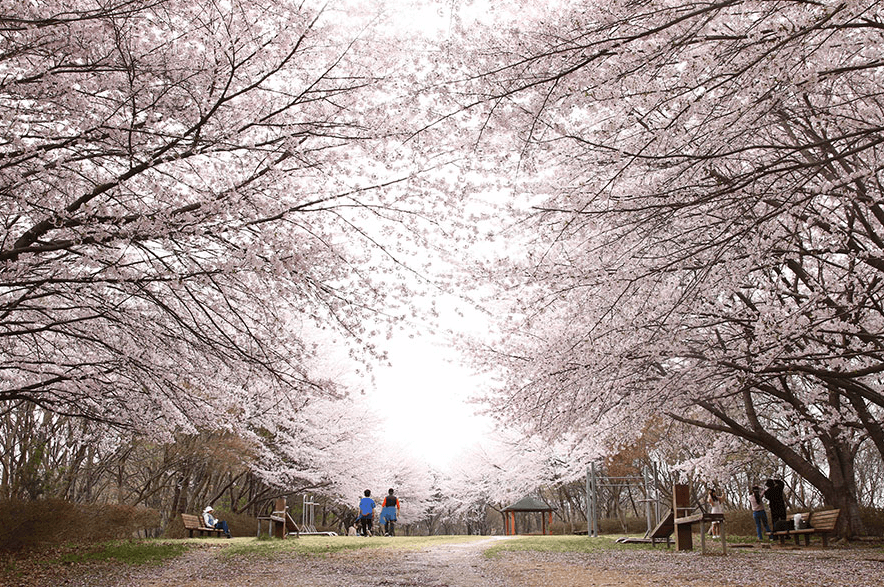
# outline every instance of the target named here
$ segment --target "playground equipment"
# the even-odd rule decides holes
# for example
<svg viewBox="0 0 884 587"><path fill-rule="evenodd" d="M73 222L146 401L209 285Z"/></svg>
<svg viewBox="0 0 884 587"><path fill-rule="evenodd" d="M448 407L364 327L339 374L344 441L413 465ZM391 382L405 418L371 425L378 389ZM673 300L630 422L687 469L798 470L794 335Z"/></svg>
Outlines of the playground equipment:
<svg viewBox="0 0 884 587"><path fill-rule="evenodd" d="M675 532L675 542L677 550L693 550L692 524L700 524L701 552L706 555L706 524L718 522L723 555L727 554L724 523L724 515L705 512L700 506L690 504L690 490L688 485L676 484L673 487L673 505L668 514L647 537L655 545L657 540L663 540L669 546L669 537Z"/></svg>
<svg viewBox="0 0 884 587"><path fill-rule="evenodd" d="M285 497L275 499L274 508L269 516L258 516L258 526L257 537L261 536L263 524L266 520L268 527L267 532L269 536L280 538L286 538L293 535L297 537L304 535L316 535L337 536L336 532L325 532L317 531L314 524L316 503L311 500L309 495L304 494L302 501L302 522L300 526L296 524L288 512L288 508Z"/></svg>
<svg viewBox="0 0 884 587"><path fill-rule="evenodd" d="M258 523L257 536L260 538L262 531L263 522L268 522L268 535L273 537L282 538L286 538L291 535L298 537L299 531L297 526L294 521L288 513L288 507L286 503L285 497L275 499L274 508L269 516L257 516Z"/></svg>
<svg viewBox="0 0 884 587"><path fill-rule="evenodd" d="M615 488L625 488L630 492L632 486L637 485L642 488L644 498L634 501L638 503L644 503L647 526L646 539L654 533L654 527L660 522L660 497L658 477L656 466L642 468L642 476L604 477L605 482L600 482L594 462L587 469L586 477L587 511L587 535L591 537L597 537L599 533L599 517L598 510L599 490L604 487Z"/></svg>
<svg viewBox="0 0 884 587"><path fill-rule="evenodd" d="M655 546L658 540L662 541L668 548L670 543L670 538L673 533L675 528L674 523L674 515L672 510L670 509L667 515L660 520L655 528L650 533L646 534L646 539L649 539L653 546Z"/></svg>
<svg viewBox="0 0 884 587"><path fill-rule="evenodd" d="M337 536L337 533L328 531L317 531L315 525L315 506L320 504L313 501L308 494L304 494L302 498L302 518L299 530L300 534L311 535L316 535Z"/></svg>
<svg viewBox="0 0 884 587"><path fill-rule="evenodd" d="M690 503L690 486L683 484L673 484L672 507L662 519L659 514L659 486L655 467L652 477L645 468L641 477L607 477L608 481L643 482L645 499L637 501L646 503L646 513L648 528L644 539L630 538L621 539L617 542L651 542L653 546L660 540L669 547L671 535L675 534L676 550L693 550L692 526L699 523L701 550L706 555L706 529L709 524L718 523L723 556L727 553L725 533L724 514L707 513L701 505ZM587 512L589 536L598 536L598 487L617 486L598 482L594 465L587 468ZM650 497L649 479L654 479L654 499ZM653 522L651 512L651 501L655 504Z"/></svg>

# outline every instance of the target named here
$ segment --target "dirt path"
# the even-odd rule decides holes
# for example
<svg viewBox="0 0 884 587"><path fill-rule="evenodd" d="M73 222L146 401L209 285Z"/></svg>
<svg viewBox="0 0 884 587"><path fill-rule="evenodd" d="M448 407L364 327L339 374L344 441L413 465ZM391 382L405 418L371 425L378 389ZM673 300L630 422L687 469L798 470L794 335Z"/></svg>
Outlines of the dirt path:
<svg viewBox="0 0 884 587"><path fill-rule="evenodd" d="M119 587L199 587L224 584L234 586L260 585L264 587L403 587L410 586L433 587L483 587L502 584L493 575L495 565L489 563L481 554L493 541L506 538L494 537L483 540L457 544L445 544L414 551L404 551L369 549L332 554L321 557L307 557L283 555L272 560L220 560L209 548L191 551L173 564L140 577L129 577L119 583Z"/></svg>
<svg viewBox="0 0 884 587"><path fill-rule="evenodd" d="M729 556L704 556L697 552L675 552L671 550L610 550L593 554L507 553L489 560L482 552L502 536L464 543L438 545L418 550L367 549L316 556L301 556L280 553L271 557L218 556L228 542L207 543L164 565L129 567L114 566L65 569L53 576L32 577L19 585L81 587L206 587L210 586L317 587L660 587L676 584L692 587L817 587L881 587L880 578L884 572L884 554L880 549L850 550L833 549L731 550Z"/></svg>

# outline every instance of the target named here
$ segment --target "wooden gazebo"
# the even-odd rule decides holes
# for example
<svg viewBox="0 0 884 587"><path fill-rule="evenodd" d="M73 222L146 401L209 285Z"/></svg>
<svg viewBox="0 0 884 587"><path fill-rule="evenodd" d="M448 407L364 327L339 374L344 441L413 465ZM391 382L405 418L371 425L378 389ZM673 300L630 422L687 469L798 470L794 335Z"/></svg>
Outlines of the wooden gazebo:
<svg viewBox="0 0 884 587"><path fill-rule="evenodd" d="M549 528L552 522L552 513L556 508L547 504L538 498L529 495L524 497L515 503L501 510L504 519L505 535L513 535L517 534L516 513L541 513L541 522L542 534L546 535Z"/></svg>

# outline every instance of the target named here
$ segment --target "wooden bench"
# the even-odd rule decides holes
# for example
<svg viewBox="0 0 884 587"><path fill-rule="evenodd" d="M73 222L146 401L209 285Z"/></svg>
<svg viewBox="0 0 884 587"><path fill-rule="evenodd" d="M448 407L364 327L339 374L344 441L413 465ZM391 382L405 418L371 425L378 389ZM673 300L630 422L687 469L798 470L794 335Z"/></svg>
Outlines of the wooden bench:
<svg viewBox="0 0 884 587"><path fill-rule="evenodd" d="M181 517L185 527L189 533L189 537L193 538L194 531L198 531L200 536L204 535L205 532L210 534L215 533L220 537L223 533L222 529L204 527L202 519L199 516L181 513Z"/></svg>
<svg viewBox="0 0 884 587"><path fill-rule="evenodd" d="M821 535L823 548L828 546L828 536L834 533L836 528L840 513L840 509L833 509L833 510L802 512L802 519L808 517L808 528L804 529L794 529L778 531L769 533L771 538L778 538L781 545L784 545L787 537L794 537L795 545L800 545L799 540L799 536L804 536L804 540L805 546L809 546L811 535L817 534ZM790 514L787 519L791 521L796 514Z"/></svg>

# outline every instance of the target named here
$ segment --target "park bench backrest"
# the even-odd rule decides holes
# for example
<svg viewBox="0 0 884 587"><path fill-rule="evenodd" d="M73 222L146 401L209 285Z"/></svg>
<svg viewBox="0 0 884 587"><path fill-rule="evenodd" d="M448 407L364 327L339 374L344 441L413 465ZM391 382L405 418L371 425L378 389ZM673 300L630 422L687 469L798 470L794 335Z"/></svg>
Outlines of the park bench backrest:
<svg viewBox="0 0 884 587"><path fill-rule="evenodd" d="M196 515L186 514L182 513L181 515L185 528L190 530L194 529L198 529L203 527L203 523L201 519Z"/></svg>
<svg viewBox="0 0 884 587"><path fill-rule="evenodd" d="M835 510L817 511L811 512L808 523L810 527L818 530L834 532L840 513L840 509L833 509Z"/></svg>

